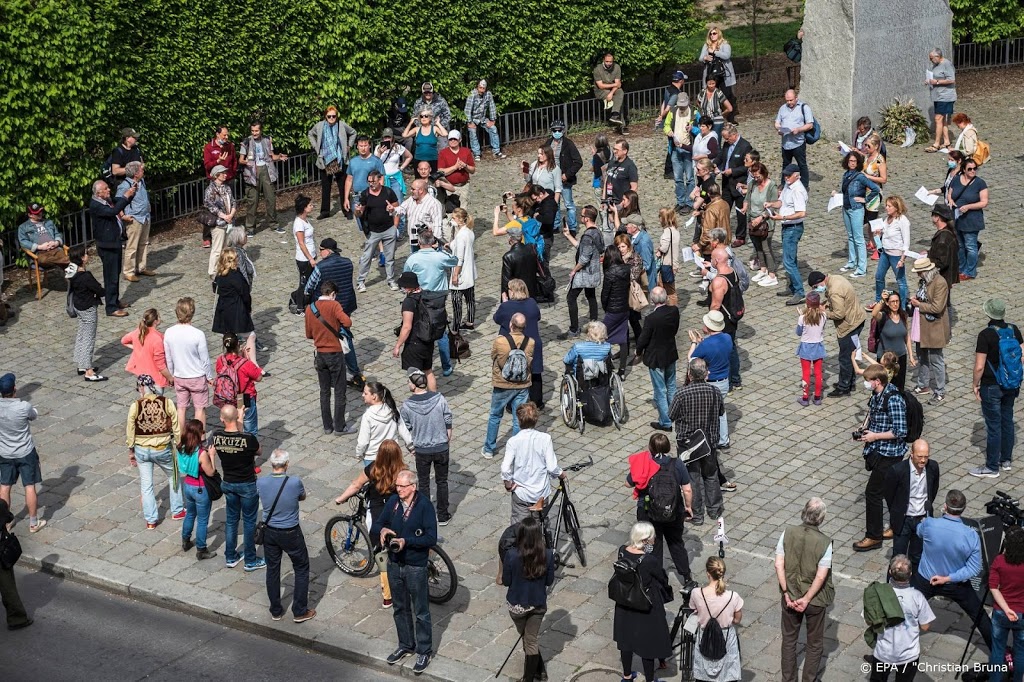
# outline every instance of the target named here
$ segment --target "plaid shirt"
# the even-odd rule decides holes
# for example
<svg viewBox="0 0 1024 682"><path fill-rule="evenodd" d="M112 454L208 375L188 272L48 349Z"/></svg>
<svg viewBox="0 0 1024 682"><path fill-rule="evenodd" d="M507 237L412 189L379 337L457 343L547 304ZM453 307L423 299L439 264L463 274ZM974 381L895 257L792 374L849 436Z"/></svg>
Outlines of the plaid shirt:
<svg viewBox="0 0 1024 682"><path fill-rule="evenodd" d="M897 387L890 383L879 393L873 393L868 402L869 414L867 430L876 433L892 432L896 438L892 439L874 441L864 444L863 455L876 454L886 457L903 457L907 450L907 445L904 440L908 431L906 403Z"/></svg>
<svg viewBox="0 0 1024 682"><path fill-rule="evenodd" d="M719 390L705 381L686 384L677 390L669 412L670 419L674 422L677 441L701 429L707 437L709 443L714 444L718 443L720 437L719 418L724 412L724 402Z"/></svg>

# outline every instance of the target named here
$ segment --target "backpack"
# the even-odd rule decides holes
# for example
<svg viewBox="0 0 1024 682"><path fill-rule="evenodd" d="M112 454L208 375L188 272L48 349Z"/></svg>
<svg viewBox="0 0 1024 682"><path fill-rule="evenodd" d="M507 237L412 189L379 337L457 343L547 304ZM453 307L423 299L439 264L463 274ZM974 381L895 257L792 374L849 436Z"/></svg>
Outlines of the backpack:
<svg viewBox="0 0 1024 682"><path fill-rule="evenodd" d="M502 336L509 343L510 351L501 369L501 375L505 381L512 383L524 383L530 378L531 374L528 360L525 350L529 341L529 337L524 336L523 340L521 345L517 347L511 335L506 334Z"/></svg>
<svg viewBox="0 0 1024 682"><path fill-rule="evenodd" d="M919 400L912 390L906 389L900 392L906 404L907 434L904 439L905 443L910 444L919 439L923 433L924 419L924 413L923 408ZM888 408L888 401L885 406Z"/></svg>
<svg viewBox="0 0 1024 682"><path fill-rule="evenodd" d="M429 292L423 291L418 294L417 309L413 327L413 334L420 342L431 343L440 340L446 332L449 323L446 308L447 292Z"/></svg>
<svg viewBox="0 0 1024 682"><path fill-rule="evenodd" d="M748 269L741 259L734 256L730 256L729 264L736 274L739 284L739 288L741 292L745 292L749 289L750 283L750 277Z"/></svg>
<svg viewBox="0 0 1024 682"><path fill-rule="evenodd" d="M69 284L67 295L66 304L66 312L69 318L77 318L78 316L77 310L75 308L73 302L73 292ZM0 306L2 306L1 302Z"/></svg>
<svg viewBox="0 0 1024 682"><path fill-rule="evenodd" d="M723 299L721 311L726 319L735 322L740 321L745 313L745 306L741 286L734 286L731 280L726 275L716 275L716 277L722 277L727 282L728 290ZM739 279L737 274L737 280Z"/></svg>
<svg viewBox="0 0 1024 682"><path fill-rule="evenodd" d="M613 565L613 573L608 584L608 596L618 605L628 609L645 613L650 611L652 607L651 600L644 587L638 569L642 556L635 559L629 558L627 552L622 551Z"/></svg>
<svg viewBox="0 0 1024 682"><path fill-rule="evenodd" d="M1022 367L1022 357L1020 344L1017 343L1014 332L1016 327L1009 324L1004 328L998 328L990 324L990 328L994 329L998 337L999 367L995 369L989 361L985 362L993 373L999 386L1006 390L1015 390L1020 388L1024 374L1024 367Z"/></svg>
<svg viewBox="0 0 1024 682"><path fill-rule="evenodd" d="M679 505L680 483L676 472L674 459L660 465L659 469L648 481L645 498L645 505L651 522L667 523L676 520Z"/></svg>
<svg viewBox="0 0 1024 682"><path fill-rule="evenodd" d="M991 157L990 146L987 142L978 139L976 145L976 150L972 157L976 164L980 166L986 162Z"/></svg>
<svg viewBox="0 0 1024 682"><path fill-rule="evenodd" d="M799 64L801 62L802 54L802 41L794 36L786 42L783 49L787 57L792 61Z"/></svg>
<svg viewBox="0 0 1024 682"><path fill-rule="evenodd" d="M721 615L731 602L732 598L735 592L730 597L717 616L712 617L704 627L699 644L699 651L702 657L711 661L717 661L723 659L726 653L726 643L724 634L720 625L716 618ZM702 589L700 591L701 595L704 600L707 608L707 601Z"/></svg>
<svg viewBox="0 0 1024 682"><path fill-rule="evenodd" d="M213 402L215 406L222 407L229 405L237 405L237 397L240 392L240 383L237 369L247 360L243 357L239 357L238 361L233 364L224 356L224 370L217 374L213 387Z"/></svg>
<svg viewBox="0 0 1024 682"><path fill-rule="evenodd" d="M812 117L812 123L813 127L812 131L806 132L804 134L805 144L812 145L821 139L821 127L816 118ZM805 123L806 123L806 104L801 104L802 111Z"/></svg>
<svg viewBox="0 0 1024 682"><path fill-rule="evenodd" d="M714 56L706 68L705 77L705 81L714 78L719 88L725 86L724 82L727 72L727 70L724 62L721 58Z"/></svg>
<svg viewBox="0 0 1024 682"><path fill-rule="evenodd" d="M8 531L4 525L0 524L0 568L7 570L13 569L22 554L22 548L18 539L14 534Z"/></svg>

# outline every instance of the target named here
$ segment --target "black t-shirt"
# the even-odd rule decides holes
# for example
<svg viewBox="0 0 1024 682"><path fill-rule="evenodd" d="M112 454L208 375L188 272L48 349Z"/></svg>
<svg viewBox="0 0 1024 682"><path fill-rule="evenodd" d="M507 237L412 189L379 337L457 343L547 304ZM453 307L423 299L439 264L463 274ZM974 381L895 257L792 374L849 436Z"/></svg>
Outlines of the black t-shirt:
<svg viewBox="0 0 1024 682"><path fill-rule="evenodd" d="M368 189L361 193L360 202L364 207L362 222L366 229L375 233L382 233L394 226L394 219L392 214L388 213L387 206L388 202L394 204L398 202L397 196L391 188L383 187L378 195L374 196Z"/></svg>
<svg viewBox="0 0 1024 682"><path fill-rule="evenodd" d="M1004 321L993 321L978 334L976 349L976 353L985 353L987 357L981 380L981 385L992 385L998 383L992 369L998 369L1000 363L999 356L999 340L997 332L991 327L1005 328L1009 325ZM1024 343L1020 330L1015 325L1011 325L1014 331L1014 335L1018 343Z"/></svg>
<svg viewBox="0 0 1024 682"><path fill-rule="evenodd" d="M554 224L558 206L552 194L548 193L535 207L534 217L540 224L540 234L545 237L554 237Z"/></svg>
<svg viewBox="0 0 1024 682"><path fill-rule="evenodd" d="M256 477L254 469L256 457L260 447L258 439L253 434L242 432L227 432L220 430L214 433L212 437L212 443L221 461L223 472L223 481L231 483L241 483L256 482Z"/></svg>
<svg viewBox="0 0 1024 682"><path fill-rule="evenodd" d="M409 312L413 313L413 327L407 340L405 345L413 344L426 345L422 340L417 337L416 332L416 324L419 313L419 302L420 294L414 294L412 295L406 295L401 304L401 310L403 314L403 322L405 312Z"/></svg>
<svg viewBox="0 0 1024 682"><path fill-rule="evenodd" d="M627 156L623 161L619 162L613 158L609 163L607 173L609 190L616 201L620 201L625 191L631 189L630 184L633 182L638 182L638 171L636 166L632 159Z"/></svg>
<svg viewBox="0 0 1024 682"><path fill-rule="evenodd" d="M374 463L371 463L364 468L364 473L369 480L369 486L366 493L366 497L367 505L373 518L376 519L383 510L388 497L396 492L396 490L392 490L382 495L378 490L376 486L376 481L371 473Z"/></svg>
<svg viewBox="0 0 1024 682"><path fill-rule="evenodd" d="M111 153L111 160L112 166L117 165L125 168L129 162L136 161L143 161L142 156L138 144L128 151L122 145L118 145Z"/></svg>

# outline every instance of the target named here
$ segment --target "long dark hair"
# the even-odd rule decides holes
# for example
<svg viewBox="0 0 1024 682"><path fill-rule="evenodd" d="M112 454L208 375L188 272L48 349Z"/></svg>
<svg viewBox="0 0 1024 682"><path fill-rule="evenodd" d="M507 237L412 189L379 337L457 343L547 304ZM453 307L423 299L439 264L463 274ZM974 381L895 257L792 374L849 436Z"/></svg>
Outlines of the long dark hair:
<svg viewBox="0 0 1024 682"><path fill-rule="evenodd" d="M203 440L204 430L204 426L202 422L196 419L188 419L185 424L178 447L178 451L190 454L197 453Z"/></svg>
<svg viewBox="0 0 1024 682"><path fill-rule="evenodd" d="M516 547L521 559L524 578L528 580L535 580L545 575L547 570L547 561L544 538L539 521L532 517L526 517L520 524L516 532Z"/></svg>
<svg viewBox="0 0 1024 682"><path fill-rule="evenodd" d="M372 381L368 381L365 385L373 395L382 401L388 408L392 414L392 418L396 423L399 421L400 415L393 396L389 389L380 382Z"/></svg>
<svg viewBox="0 0 1024 682"><path fill-rule="evenodd" d="M1008 564L1015 565L1024 564L1024 529L1018 526L1014 526L1007 529L1005 536L1005 542L1004 557Z"/></svg>
<svg viewBox="0 0 1024 682"><path fill-rule="evenodd" d="M619 265L625 265L621 254L618 248L613 243L605 249L602 262L604 271L607 272L612 266Z"/></svg>

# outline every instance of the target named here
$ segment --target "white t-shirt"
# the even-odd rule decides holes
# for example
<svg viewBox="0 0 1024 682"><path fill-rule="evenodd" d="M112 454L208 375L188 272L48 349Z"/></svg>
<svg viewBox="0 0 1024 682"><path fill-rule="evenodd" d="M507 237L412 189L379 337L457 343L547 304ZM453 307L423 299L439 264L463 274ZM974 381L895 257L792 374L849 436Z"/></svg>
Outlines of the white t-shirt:
<svg viewBox="0 0 1024 682"><path fill-rule="evenodd" d="M931 623L936 617L923 594L913 587L899 587L892 585L903 609L905 621L899 625L885 629L877 639L873 654L880 661L891 664L904 664L920 657L920 625Z"/></svg>
<svg viewBox="0 0 1024 682"><path fill-rule="evenodd" d="M311 256L315 257L316 249L313 234L313 228L310 223L297 216L294 220L293 225L293 234L296 241L295 260L302 262L309 262L299 245L299 238L298 233L303 231L305 246Z"/></svg>
<svg viewBox="0 0 1024 682"><path fill-rule="evenodd" d="M388 149L384 150L378 149L377 157L382 160L386 175L394 175L400 172L399 168L407 151L403 145L395 143Z"/></svg>
<svg viewBox="0 0 1024 682"><path fill-rule="evenodd" d="M163 340L166 362L168 369L175 378L186 379L191 379L203 377L212 380L214 376L208 350L207 340L204 332L191 324L174 324L165 331Z"/></svg>
<svg viewBox="0 0 1024 682"><path fill-rule="evenodd" d="M778 211L778 215L783 216L787 216L797 212L806 212L806 207L808 195L806 189L799 179L791 184L785 183L780 196L781 206ZM783 220L781 224L785 225L803 222L805 218L801 218L793 220Z"/></svg>

